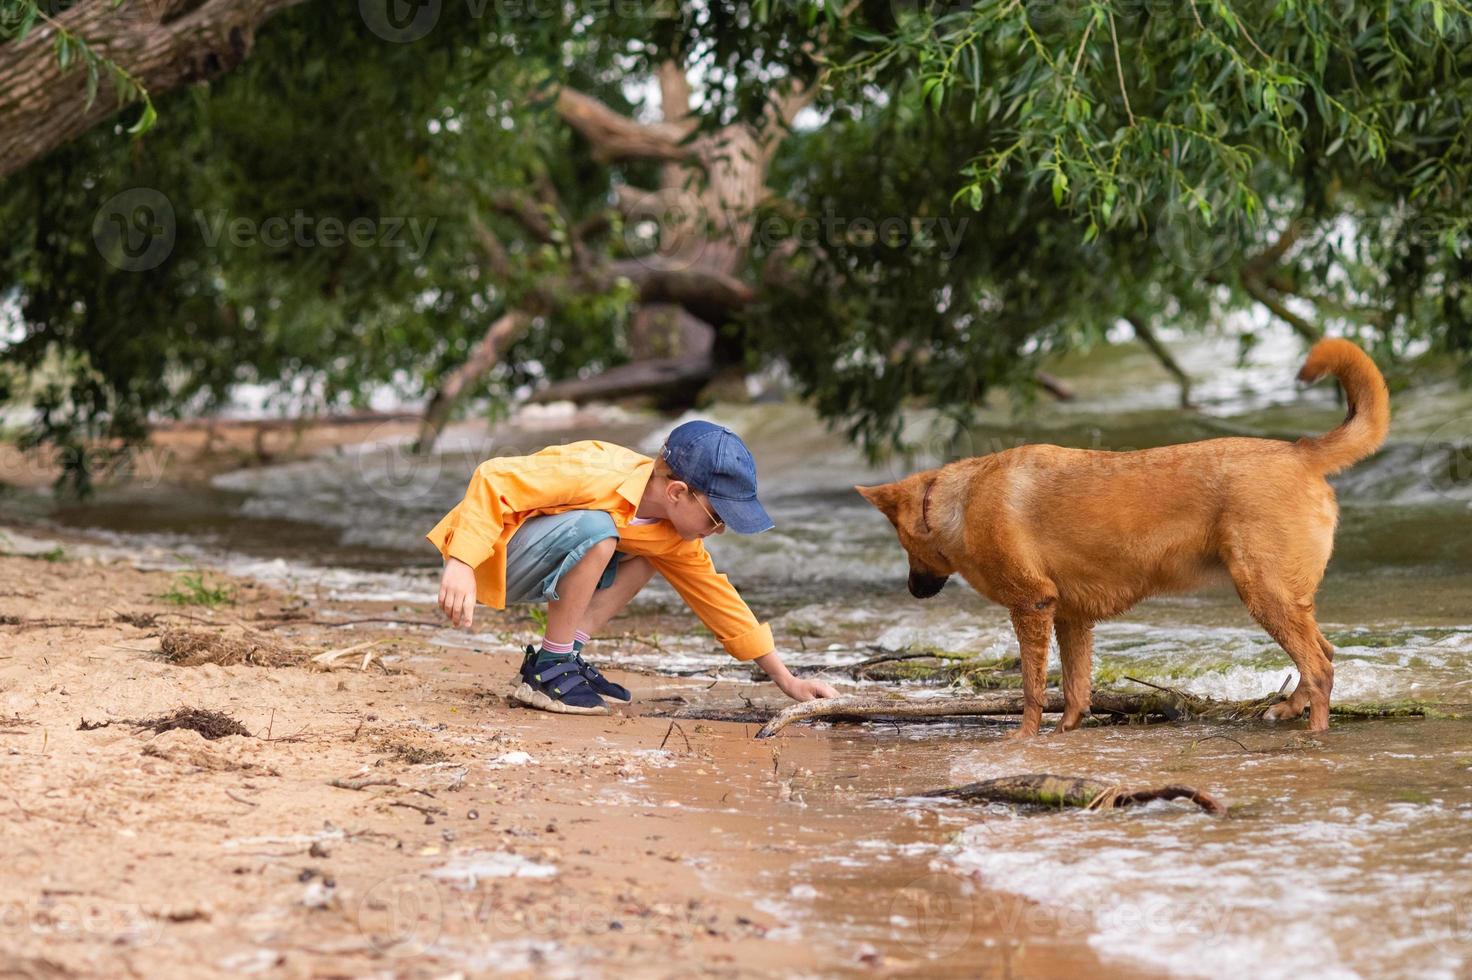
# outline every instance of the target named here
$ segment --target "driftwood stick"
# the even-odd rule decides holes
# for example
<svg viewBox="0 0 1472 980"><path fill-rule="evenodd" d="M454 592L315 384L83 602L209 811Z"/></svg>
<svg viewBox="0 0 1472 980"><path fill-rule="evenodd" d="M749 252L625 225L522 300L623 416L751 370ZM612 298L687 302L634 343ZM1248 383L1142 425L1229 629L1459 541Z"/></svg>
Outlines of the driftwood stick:
<svg viewBox="0 0 1472 980"><path fill-rule="evenodd" d="M767 739L795 721L823 718L927 718L951 716L1020 715L1023 711L1023 694L1016 691L997 691L964 696L909 698L901 694L853 695L804 702L785 709L763 725L755 737ZM1269 706L1282 700L1281 693L1242 701L1226 701L1191 695L1176 689L1149 685L1153 689L1141 695L1102 691L1092 693L1091 713L1144 719L1233 721L1260 718ZM1472 714L1468 705L1407 701L1379 703L1351 703L1330 706L1331 716L1343 718L1465 718ZM1060 690L1047 690L1043 712L1056 714L1064 710L1064 699Z"/></svg>
<svg viewBox="0 0 1472 980"><path fill-rule="evenodd" d="M756 738L768 738L795 721L826 717L860 717L915 718L974 715L1020 715L1023 711L1023 696L1020 690L962 696L911 699L901 695L853 695L808 701L789 707L765 724L757 734ZM1092 709L1097 712L1115 714L1135 714L1156 713L1174 717L1184 711L1170 695L1120 695L1097 691L1092 698ZM1044 712L1057 713L1064 709L1063 694L1056 689L1046 693Z"/></svg>
<svg viewBox="0 0 1472 980"><path fill-rule="evenodd" d="M1046 774L1027 774L999 778L917 794L924 797L946 797L971 802L999 802L1060 808L1105 809L1123 807L1156 800L1186 799L1212 814L1225 814L1226 807L1209 795L1188 787L1173 785L1148 790L1127 791L1117 785L1094 779Z"/></svg>

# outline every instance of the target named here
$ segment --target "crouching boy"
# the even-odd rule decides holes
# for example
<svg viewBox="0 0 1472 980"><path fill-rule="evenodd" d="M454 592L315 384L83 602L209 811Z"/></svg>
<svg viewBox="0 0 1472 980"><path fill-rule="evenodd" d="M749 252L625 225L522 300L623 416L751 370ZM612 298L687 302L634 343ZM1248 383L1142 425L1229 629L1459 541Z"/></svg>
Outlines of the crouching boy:
<svg viewBox="0 0 1472 980"><path fill-rule="evenodd" d="M730 430L706 421L690 421L671 431L656 460L612 444L592 440L553 446L528 456L490 459L477 466L463 500L426 535L445 558L438 605L457 627L471 628L476 600L497 609L509 602L547 603L547 626L540 647L527 647L512 697L528 706L561 713L605 714L608 700L628 703L633 697L581 657L583 648L657 572L664 577L735 659L755 661L786 695L799 701L836 696L829 684L792 676L775 650L770 625L759 623L725 575L717 573L702 539L729 529L745 534L762 532L774 526L757 498L755 461L741 439Z"/></svg>

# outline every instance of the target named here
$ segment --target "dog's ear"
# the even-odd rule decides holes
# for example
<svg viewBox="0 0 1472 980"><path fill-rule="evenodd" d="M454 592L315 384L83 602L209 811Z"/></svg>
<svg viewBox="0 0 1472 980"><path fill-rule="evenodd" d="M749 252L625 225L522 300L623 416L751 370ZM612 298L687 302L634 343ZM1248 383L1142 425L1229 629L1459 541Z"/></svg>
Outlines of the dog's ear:
<svg viewBox="0 0 1472 980"><path fill-rule="evenodd" d="M899 492L893 483L870 487L854 486L856 491L891 520L895 519L898 510Z"/></svg>

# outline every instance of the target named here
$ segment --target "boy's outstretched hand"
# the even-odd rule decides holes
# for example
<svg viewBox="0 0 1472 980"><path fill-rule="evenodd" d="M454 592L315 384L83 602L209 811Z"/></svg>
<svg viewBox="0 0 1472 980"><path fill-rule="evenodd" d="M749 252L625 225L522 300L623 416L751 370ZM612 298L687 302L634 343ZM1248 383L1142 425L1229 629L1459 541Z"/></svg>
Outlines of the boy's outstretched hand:
<svg viewBox="0 0 1472 980"><path fill-rule="evenodd" d="M796 701L803 702L817 699L838 697L838 692L828 684L816 679L793 677L787 684L779 686L789 697Z"/></svg>
<svg viewBox="0 0 1472 980"><path fill-rule="evenodd" d="M758 658L755 661L781 690L793 700L801 702L815 699L838 697L838 692L828 684L819 680L807 678L798 678L791 674L777 653L773 652Z"/></svg>
<svg viewBox="0 0 1472 980"><path fill-rule="evenodd" d="M454 626L468 629L472 626L474 608L476 600L476 585L473 567L451 556L446 561L442 575L438 604Z"/></svg>

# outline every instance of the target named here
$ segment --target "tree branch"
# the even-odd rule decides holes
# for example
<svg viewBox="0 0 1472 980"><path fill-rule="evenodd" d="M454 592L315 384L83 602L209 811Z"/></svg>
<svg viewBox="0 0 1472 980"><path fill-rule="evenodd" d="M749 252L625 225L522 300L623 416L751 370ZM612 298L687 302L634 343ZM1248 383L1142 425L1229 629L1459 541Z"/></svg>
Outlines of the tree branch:
<svg viewBox="0 0 1472 980"><path fill-rule="evenodd" d="M466 389L488 371L500 358L501 353L520 335L531 322L531 316L522 310L510 310L492 323L480 341L473 347L467 360L450 373L431 399L426 409L415 445L416 453L426 453L432 450L439 434L454 408Z"/></svg>
<svg viewBox="0 0 1472 980"><path fill-rule="evenodd" d="M1151 352L1167 371L1175 377L1179 385L1180 393L1180 408L1191 409L1195 407L1191 400L1191 379L1145 321L1133 315L1123 317L1131 326L1137 339Z"/></svg>
<svg viewBox="0 0 1472 980"><path fill-rule="evenodd" d="M555 108L560 117L582 135L591 145L595 158L603 162L619 160L636 160L689 161L694 153L683 142L695 127L688 122L676 123L665 122L646 124L640 123L614 111L597 99L565 87L558 91Z"/></svg>
<svg viewBox="0 0 1472 980"><path fill-rule="evenodd" d="M60 28L83 40L98 54L131 75L152 96L187 84L209 80L235 68L251 52L257 27L274 13L304 0L153 0L116 5L110 0L82 0L31 31L24 39L0 45L0 178L13 173L118 112L118 94L108 80L99 82L95 98L88 106L88 71L75 61L65 70L59 65L54 45Z"/></svg>
<svg viewBox="0 0 1472 980"><path fill-rule="evenodd" d="M1317 327L1291 310L1263 284L1260 279L1252 275L1244 268L1241 277L1243 288L1255 299L1290 326L1298 334L1311 343L1322 338L1322 331Z"/></svg>

